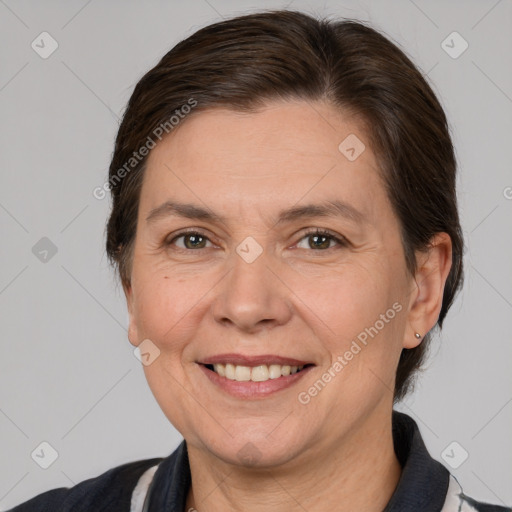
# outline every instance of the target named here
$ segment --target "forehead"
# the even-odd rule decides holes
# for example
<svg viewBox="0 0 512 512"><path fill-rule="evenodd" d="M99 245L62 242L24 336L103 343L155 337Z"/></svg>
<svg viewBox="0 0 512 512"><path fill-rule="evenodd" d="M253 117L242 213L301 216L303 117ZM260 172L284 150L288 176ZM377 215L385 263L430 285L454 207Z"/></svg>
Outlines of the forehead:
<svg viewBox="0 0 512 512"><path fill-rule="evenodd" d="M303 195L309 200L340 197L355 200L364 193L368 199L382 191L377 163L361 121L328 104L321 102L296 101L292 102L274 102L255 112L248 113L218 108L195 112L187 118L153 149L148 158L141 200L149 208L154 208L156 203L166 201L169 195L184 194L191 200L207 202L217 200L216 204L241 203L247 206L258 203L262 208L277 203L297 203Z"/></svg>
<svg viewBox="0 0 512 512"><path fill-rule="evenodd" d="M292 101L288 102L272 102L253 112L243 112L222 108L216 108L204 110L197 109L183 119L165 139L151 152L148 164L172 146L181 150L173 153L173 159L195 160L206 150L219 156L225 157L231 154L241 157L243 161L255 156L267 158L270 153L283 154L287 152L294 155L313 156L339 156L339 146L348 136L359 145L357 149L362 150L361 142L365 147L363 158L367 164L376 165L361 119L324 102Z"/></svg>

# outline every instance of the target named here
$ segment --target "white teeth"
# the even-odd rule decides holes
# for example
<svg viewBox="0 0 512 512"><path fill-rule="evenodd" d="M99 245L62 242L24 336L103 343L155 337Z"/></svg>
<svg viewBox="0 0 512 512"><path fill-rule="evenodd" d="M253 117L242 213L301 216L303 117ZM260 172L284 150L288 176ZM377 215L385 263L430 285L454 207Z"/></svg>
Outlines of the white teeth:
<svg viewBox="0 0 512 512"><path fill-rule="evenodd" d="M275 379L281 377L281 366L279 365L271 365L267 368L269 368L269 375L270 379Z"/></svg>
<svg viewBox="0 0 512 512"><path fill-rule="evenodd" d="M301 370L304 366L300 366L278 365L274 364L270 365L261 365L253 367L234 365L229 363L227 364L214 364L213 369L219 376L224 377L230 380L234 380L242 382L250 381L257 382L263 382L271 379L275 379L284 376L288 376L296 373Z"/></svg>
<svg viewBox="0 0 512 512"><path fill-rule="evenodd" d="M225 367L225 376L226 378L231 380L235 380L235 366L232 364L226 364ZM215 364L214 366L214 371L215 369Z"/></svg>
<svg viewBox="0 0 512 512"><path fill-rule="evenodd" d="M260 365L262 366L253 367L251 373L251 380L255 382L260 382L264 381L269 380L269 371L267 366L265 365Z"/></svg>
<svg viewBox="0 0 512 512"><path fill-rule="evenodd" d="M214 368L217 373L222 377L225 377L226 375L226 369L225 365L221 364L216 364L218 365L214 365Z"/></svg>
<svg viewBox="0 0 512 512"><path fill-rule="evenodd" d="M250 381L251 379L251 368L246 366L238 366L238 364L235 368L235 380L240 381Z"/></svg>

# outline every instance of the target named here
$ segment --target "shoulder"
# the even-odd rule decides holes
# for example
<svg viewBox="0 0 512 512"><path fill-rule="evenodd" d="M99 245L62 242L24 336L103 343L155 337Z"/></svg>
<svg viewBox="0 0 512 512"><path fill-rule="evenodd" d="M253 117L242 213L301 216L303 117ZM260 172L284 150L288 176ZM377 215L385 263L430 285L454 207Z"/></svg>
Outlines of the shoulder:
<svg viewBox="0 0 512 512"><path fill-rule="evenodd" d="M457 480L442 463L431 457L423 440L417 424L411 417L403 413L393 410L393 438L396 455L402 466L402 474L396 489L384 512L401 512L405 510L413 510L417 512L428 512L432 511L445 512L512 512L512 507L495 505L478 501L465 493Z"/></svg>
<svg viewBox="0 0 512 512"><path fill-rule="evenodd" d="M58 488L43 493L13 508L10 512L84 512L88 511L103 512L129 512L134 489L142 475L149 469L159 464L164 459L160 458L153 458L127 463L113 468L96 477L86 480L70 488Z"/></svg>
<svg viewBox="0 0 512 512"><path fill-rule="evenodd" d="M449 484L444 505L441 512L512 512L512 508L504 506L495 505L478 501L470 497L465 494L456 478L450 473Z"/></svg>

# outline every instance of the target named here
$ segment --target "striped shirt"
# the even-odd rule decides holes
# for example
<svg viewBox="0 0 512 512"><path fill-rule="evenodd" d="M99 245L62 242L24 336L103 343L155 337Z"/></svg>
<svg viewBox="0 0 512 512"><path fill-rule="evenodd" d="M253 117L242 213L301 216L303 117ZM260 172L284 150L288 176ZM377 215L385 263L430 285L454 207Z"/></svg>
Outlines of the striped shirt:
<svg viewBox="0 0 512 512"><path fill-rule="evenodd" d="M191 477L186 442L182 441L176 450L166 458L148 459L129 463L113 468L99 476L82 482L71 488L60 488L45 492L14 508L11 512L186 512L186 500L191 482ZM457 480L444 466L429 455L415 421L404 413L393 411L393 437L396 455L402 467L402 472L397 487L383 512L512 512L512 508L479 502L465 495Z"/></svg>

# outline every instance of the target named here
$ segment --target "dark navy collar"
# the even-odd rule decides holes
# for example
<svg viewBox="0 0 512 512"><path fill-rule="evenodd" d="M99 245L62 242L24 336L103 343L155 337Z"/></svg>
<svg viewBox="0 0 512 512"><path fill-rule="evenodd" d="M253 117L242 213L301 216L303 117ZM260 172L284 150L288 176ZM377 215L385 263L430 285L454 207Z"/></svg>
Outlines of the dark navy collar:
<svg viewBox="0 0 512 512"><path fill-rule="evenodd" d="M400 512L404 511L427 512L438 512L442 510L449 485L450 473L442 464L431 457L427 450L416 423L410 416L394 410L392 417L392 431L395 453L402 467L402 472L397 486L391 498L383 512Z"/></svg>
<svg viewBox="0 0 512 512"><path fill-rule="evenodd" d="M402 512L406 511L423 512L440 512L444 504L448 488L450 474L445 467L430 456L426 448L416 423L409 415L393 410L392 421L392 429L395 452L402 467L401 477L393 495L383 512ZM185 512L186 500L191 482L191 477L186 442L182 441L176 450L168 457L161 462L156 472L148 493L147 506L147 512Z"/></svg>
<svg viewBox="0 0 512 512"><path fill-rule="evenodd" d="M191 475L186 443L185 439L172 454L160 463L149 488L143 512L185 512L186 501L191 482Z"/></svg>

